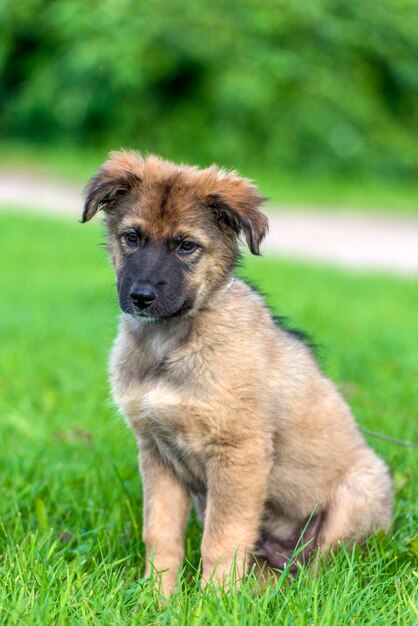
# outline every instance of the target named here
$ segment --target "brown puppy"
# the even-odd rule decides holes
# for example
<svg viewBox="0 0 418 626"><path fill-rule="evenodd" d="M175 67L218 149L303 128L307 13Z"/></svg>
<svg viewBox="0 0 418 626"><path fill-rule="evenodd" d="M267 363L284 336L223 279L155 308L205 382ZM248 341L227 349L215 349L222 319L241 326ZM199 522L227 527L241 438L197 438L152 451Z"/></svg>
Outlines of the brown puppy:
<svg viewBox="0 0 418 626"><path fill-rule="evenodd" d="M252 253L257 254L268 223L258 208L264 199L249 181L213 167L204 170L176 165L153 156L145 158L136 152L114 152L87 186L83 221L90 220L100 207L105 211L110 253L117 277L118 293L123 315L111 358L111 382L114 398L137 437L144 490L144 515L143 536L147 551L147 575L153 567L162 573L162 590L165 595L174 589L183 554L184 533L192 495L204 526L202 546L203 578L228 579L235 556L238 578L250 564L254 553L273 567L283 568L299 541L304 558L317 546L324 552L341 540L361 540L376 529L387 530L391 521L392 490L388 470L362 439L350 411L332 382L321 373L310 351L296 336L276 326L262 298L242 281L232 278L238 254L238 235L243 232Z"/></svg>

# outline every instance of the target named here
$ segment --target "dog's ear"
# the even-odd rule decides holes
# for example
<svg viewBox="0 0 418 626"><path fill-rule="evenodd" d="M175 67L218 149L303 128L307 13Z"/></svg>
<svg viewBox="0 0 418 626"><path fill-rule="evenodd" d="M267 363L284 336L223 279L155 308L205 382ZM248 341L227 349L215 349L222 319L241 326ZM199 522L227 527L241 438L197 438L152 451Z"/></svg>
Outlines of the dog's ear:
<svg viewBox="0 0 418 626"><path fill-rule="evenodd" d="M205 197L205 205L212 210L216 220L224 227L232 230L237 237L243 232L250 250L254 255L260 255L260 244L268 229L268 221L266 216L260 212L259 207L266 199L251 181L241 178L234 173L221 174L217 178L213 191Z"/></svg>
<svg viewBox="0 0 418 626"><path fill-rule="evenodd" d="M109 158L101 167L98 171L90 180L85 188L84 193L85 202L81 221L84 223L90 220L96 213L99 209L110 210L116 205L117 200L135 186L139 187L141 183L141 173L144 162L142 156L137 152L121 151L110 153Z"/></svg>

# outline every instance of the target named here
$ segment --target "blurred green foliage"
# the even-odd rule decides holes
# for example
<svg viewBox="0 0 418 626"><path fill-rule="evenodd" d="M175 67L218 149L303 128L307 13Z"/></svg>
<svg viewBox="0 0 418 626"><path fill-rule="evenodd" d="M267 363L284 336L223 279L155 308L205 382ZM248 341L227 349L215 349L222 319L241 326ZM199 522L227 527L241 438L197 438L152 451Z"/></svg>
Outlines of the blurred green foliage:
<svg viewBox="0 0 418 626"><path fill-rule="evenodd" d="M0 0L0 95L3 106L0 124L0 136L46 143L60 142L87 147L137 147L204 164L213 160L228 164L253 164L316 174L341 173L407 178L418 173L418 0L341 1L337 0L232 0L228 2L195 0L89 0Z"/></svg>

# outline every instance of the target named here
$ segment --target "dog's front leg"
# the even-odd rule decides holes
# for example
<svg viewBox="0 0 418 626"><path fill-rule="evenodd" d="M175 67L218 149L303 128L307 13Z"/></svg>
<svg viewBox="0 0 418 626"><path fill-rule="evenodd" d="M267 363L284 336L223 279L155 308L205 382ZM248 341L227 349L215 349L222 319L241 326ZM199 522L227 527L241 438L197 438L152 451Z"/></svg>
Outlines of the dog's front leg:
<svg viewBox="0 0 418 626"><path fill-rule="evenodd" d="M203 564L203 585L212 580L218 585L228 584L232 575L237 582L242 578L252 549L257 539L262 510L266 495L267 478L270 470L270 465L265 454L260 454L263 446L251 445L251 447L229 447L216 452L213 456L208 468L208 494L201 551Z"/></svg>
<svg viewBox="0 0 418 626"><path fill-rule="evenodd" d="M181 567L184 554L184 534L189 511L190 499L189 493L185 487L165 464L151 442L141 439L139 443L139 462L142 478L144 499L143 538L146 548L146 565L145 576L149 576L154 572L157 576L159 591L167 597L175 588L179 571Z"/></svg>

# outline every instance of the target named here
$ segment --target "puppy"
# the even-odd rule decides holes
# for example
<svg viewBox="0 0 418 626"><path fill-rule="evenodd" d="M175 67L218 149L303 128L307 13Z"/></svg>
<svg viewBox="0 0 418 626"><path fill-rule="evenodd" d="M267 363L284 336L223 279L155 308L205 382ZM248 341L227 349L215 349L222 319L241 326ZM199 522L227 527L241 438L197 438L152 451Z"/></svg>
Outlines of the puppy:
<svg viewBox="0 0 418 626"><path fill-rule="evenodd" d="M184 535L192 496L203 525L202 554L204 583L213 577L220 584L227 582L233 569L238 580L252 564L281 569L285 567L296 547L301 559L306 560L314 548L324 553L343 540L360 542L377 529L387 530L391 522L392 492L388 468L363 441L350 411L332 382L321 373L309 348L290 332L276 325L263 299L233 273L239 253L238 236L243 233L251 253L256 254L267 229L267 218L258 210L264 199L250 181L212 166L206 169L174 164L156 157L121 151L113 153L87 185L83 221L89 221L100 208L105 214L109 252L116 274L120 306L123 311L110 362L112 394L137 438L144 497L143 537L147 555L146 575L161 571L161 592L166 595L173 591L184 554Z"/></svg>

